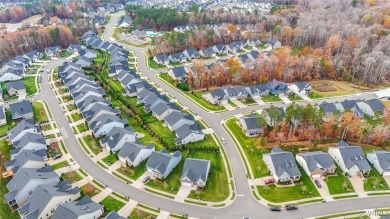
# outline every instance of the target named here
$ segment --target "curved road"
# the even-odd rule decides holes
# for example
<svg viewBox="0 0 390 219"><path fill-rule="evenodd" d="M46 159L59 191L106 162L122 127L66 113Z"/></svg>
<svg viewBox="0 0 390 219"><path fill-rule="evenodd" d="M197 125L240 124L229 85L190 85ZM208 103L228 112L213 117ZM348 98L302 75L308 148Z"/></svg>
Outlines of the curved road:
<svg viewBox="0 0 390 219"><path fill-rule="evenodd" d="M107 172L91 160L80 146L70 127L60 106L54 94L49 85L48 78L44 76L41 84L42 92L35 97L48 103L62 135L67 148L75 161L91 176L115 191L137 201L162 210L179 214L188 214L189 217L206 218L224 218L224 219L248 217L255 218L304 218L356 210L389 206L389 197L371 197L363 199L354 199L330 202L325 204L314 204L300 207L299 210L292 212L283 211L278 213L270 212L269 209L259 204L252 196L246 175L244 166L240 156L233 142L225 131L221 126L221 122L224 118L252 110L258 110L265 106L253 106L217 114L205 112L195 104L180 93L155 77L156 72L147 68L145 64L145 59L140 48L127 48L135 52L139 59L138 67L143 74L182 103L187 106L210 125L218 136L226 138L227 144L224 146L230 161L235 181L235 185L237 192L236 200L230 205L224 208L216 209L186 204L177 202L151 194L128 185ZM109 36L119 16L119 13L113 15L111 20L104 35L104 40L109 40ZM61 59L52 61L45 66L44 72L62 64L65 60ZM373 94L363 94L358 98L368 98Z"/></svg>

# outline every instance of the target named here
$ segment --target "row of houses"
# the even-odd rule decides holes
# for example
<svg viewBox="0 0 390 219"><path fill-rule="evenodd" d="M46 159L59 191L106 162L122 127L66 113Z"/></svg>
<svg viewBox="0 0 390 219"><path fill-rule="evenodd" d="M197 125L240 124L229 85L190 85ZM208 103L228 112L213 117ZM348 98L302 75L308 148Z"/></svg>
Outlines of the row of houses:
<svg viewBox="0 0 390 219"><path fill-rule="evenodd" d="M12 81L19 80L23 79L25 76L25 70L30 66L36 61L42 57L41 53L35 50L20 56L16 56L11 60L5 63L0 69L0 82Z"/></svg>
<svg viewBox="0 0 390 219"><path fill-rule="evenodd" d="M308 152L296 154L295 159L292 152L284 151L278 147L272 148L271 153L263 154L263 160L275 180L279 182L298 181L301 177L301 173L295 161L297 161L307 175L314 179L323 177L329 175L335 174L337 166L341 169L344 174L351 176L365 176L369 174L371 169L370 162L380 174L384 176L390 176L390 152L386 151L375 151L368 153L366 158L363 151L360 146L352 146L341 140L335 147L331 147L328 149L328 153L320 151Z"/></svg>
<svg viewBox="0 0 390 219"><path fill-rule="evenodd" d="M77 201L81 196L79 187L74 187L66 180L60 181L60 178L47 163L48 158L46 153L47 145L39 126L33 119L21 121L13 128L7 132L8 140L12 143L14 147L11 151L11 160L4 163L6 171L2 173L3 177L13 177L6 185L9 192L3 196L11 208L17 210L21 218L54 218L58 219L87 217L85 218L97 218L103 214L103 207L93 201L87 196Z"/></svg>

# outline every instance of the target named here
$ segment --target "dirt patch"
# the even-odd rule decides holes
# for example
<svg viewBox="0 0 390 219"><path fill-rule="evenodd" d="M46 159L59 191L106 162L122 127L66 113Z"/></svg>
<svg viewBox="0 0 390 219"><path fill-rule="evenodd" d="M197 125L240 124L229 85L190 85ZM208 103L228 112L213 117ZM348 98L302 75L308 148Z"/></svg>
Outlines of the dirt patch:
<svg viewBox="0 0 390 219"><path fill-rule="evenodd" d="M338 90L334 84L333 83L324 81L325 82L316 82L311 83L311 86L316 90L320 92L331 92L336 91Z"/></svg>

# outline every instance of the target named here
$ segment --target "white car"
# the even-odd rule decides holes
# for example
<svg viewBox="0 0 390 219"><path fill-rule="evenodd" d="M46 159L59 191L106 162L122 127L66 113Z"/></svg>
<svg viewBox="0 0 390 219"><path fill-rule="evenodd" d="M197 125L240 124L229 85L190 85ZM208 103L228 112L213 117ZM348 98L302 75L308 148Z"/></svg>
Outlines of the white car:
<svg viewBox="0 0 390 219"><path fill-rule="evenodd" d="M221 141L223 144L226 144L226 141L222 136Z"/></svg>

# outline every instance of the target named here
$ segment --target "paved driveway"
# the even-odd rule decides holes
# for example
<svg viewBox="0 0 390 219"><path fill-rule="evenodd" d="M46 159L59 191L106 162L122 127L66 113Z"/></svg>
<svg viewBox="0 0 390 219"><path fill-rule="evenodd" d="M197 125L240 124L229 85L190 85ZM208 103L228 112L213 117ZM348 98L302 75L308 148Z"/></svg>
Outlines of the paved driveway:
<svg viewBox="0 0 390 219"><path fill-rule="evenodd" d="M349 179L355 191L358 195L360 197L367 197L367 195L364 190L364 183L363 179L358 176L353 176L350 178Z"/></svg>
<svg viewBox="0 0 390 219"><path fill-rule="evenodd" d="M177 194L176 195L174 200L180 202L184 202L184 201L190 193L192 189L193 190L197 189L189 186L185 186L181 185L179 190Z"/></svg>
<svg viewBox="0 0 390 219"><path fill-rule="evenodd" d="M313 183L317 189L323 199L327 201L332 201L334 200L330 195L328 187L326 183L323 178L318 178L320 179L312 179ZM318 188L314 181L317 180L318 180L321 185L321 188Z"/></svg>

